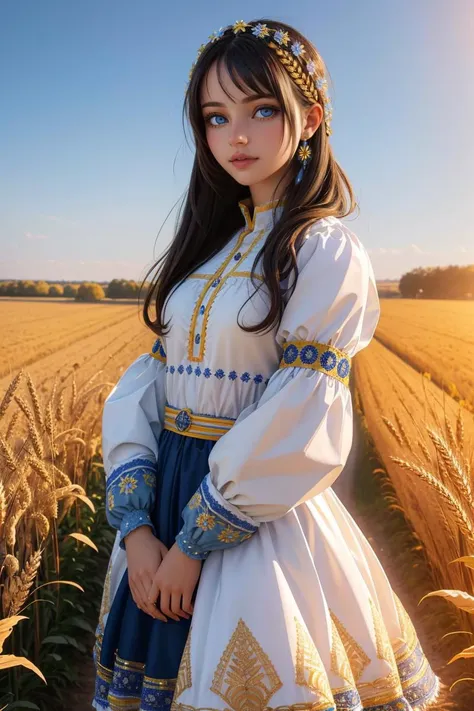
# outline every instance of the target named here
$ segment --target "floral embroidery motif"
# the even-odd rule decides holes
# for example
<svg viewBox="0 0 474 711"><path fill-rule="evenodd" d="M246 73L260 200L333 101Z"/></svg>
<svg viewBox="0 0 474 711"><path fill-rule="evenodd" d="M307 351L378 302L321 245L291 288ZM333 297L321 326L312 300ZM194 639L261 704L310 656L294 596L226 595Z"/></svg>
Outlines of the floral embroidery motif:
<svg viewBox="0 0 474 711"><path fill-rule="evenodd" d="M292 367L299 367L310 368L314 370L323 372L335 378L348 386L349 382L351 367L351 358L344 352L328 344L317 342L294 341L296 342L285 342L283 353L279 368Z"/></svg>
<svg viewBox="0 0 474 711"><path fill-rule="evenodd" d="M278 689L282 688L282 683L272 663L245 622L240 618L233 634L221 657L213 678L211 691L218 695L234 711L263 711L268 707L268 702Z"/></svg>
<svg viewBox="0 0 474 711"><path fill-rule="evenodd" d="M181 550L190 557L205 559L211 550L220 549L242 543L250 538L257 531L258 526L235 514L218 501L210 491L207 475L203 480L200 487L183 511L184 526L176 538L177 543Z"/></svg>
<svg viewBox="0 0 474 711"><path fill-rule="evenodd" d="M297 685L306 686L316 692L319 696L318 700L318 708L323 708L319 704L323 703L327 703L329 707L333 707L334 701L329 682L325 669L318 651L308 632L301 622L295 617L296 632L297 638L295 681Z"/></svg>
<svg viewBox="0 0 474 711"><path fill-rule="evenodd" d="M202 513L196 517L196 525L203 530L210 530L214 528L216 524L215 516L206 513Z"/></svg>
<svg viewBox="0 0 474 711"><path fill-rule="evenodd" d="M154 474L150 473L146 472L148 473L144 473L143 478L145 484L151 488L154 488L156 484L156 477Z"/></svg>
<svg viewBox="0 0 474 711"><path fill-rule="evenodd" d="M109 491L108 493L107 504L110 511L113 510L115 501L114 499L114 495L112 491Z"/></svg>
<svg viewBox="0 0 474 711"><path fill-rule="evenodd" d="M128 495L132 493L137 488L138 482L134 476L128 475L120 478L119 485L120 493Z"/></svg>
<svg viewBox="0 0 474 711"><path fill-rule="evenodd" d="M262 383L268 384L269 378L264 379L264 375L260 374L253 375L248 372L245 372L240 375L234 370L230 371L227 375L223 369L218 369L213 373L209 368L205 368L204 371L198 366L194 368L190 364L186 367L182 364L177 366L172 365L166 366L166 371L173 375L173 374L177 373L181 375L186 372L189 375L193 374L199 378L202 374L207 379L211 378L214 375L219 381L227 377L229 380L234 381L238 379L245 383L252 382L258 385Z"/></svg>
<svg viewBox="0 0 474 711"><path fill-rule="evenodd" d="M345 651L346 660L348 658L351 672L351 676L353 675L355 682L358 682L364 671L371 661L363 649L349 633L343 624L331 610L330 613L333 626L333 636L337 633ZM352 680L344 676L335 669L334 670L342 678L347 678L348 682Z"/></svg>
<svg viewBox="0 0 474 711"><path fill-rule="evenodd" d="M201 504L202 498L198 491L192 497L188 504L189 509L194 509L196 508Z"/></svg>

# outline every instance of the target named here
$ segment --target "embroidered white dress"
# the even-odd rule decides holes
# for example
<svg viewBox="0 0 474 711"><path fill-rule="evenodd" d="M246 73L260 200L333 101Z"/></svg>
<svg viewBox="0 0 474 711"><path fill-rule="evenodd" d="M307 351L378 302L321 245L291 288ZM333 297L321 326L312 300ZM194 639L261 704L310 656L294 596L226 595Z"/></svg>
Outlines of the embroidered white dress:
<svg viewBox="0 0 474 711"><path fill-rule="evenodd" d="M284 709L400 711L428 707L438 695L439 683L421 649L411 621L394 592L372 548L331 487L346 462L352 445L353 415L349 377L350 360L370 343L379 319L380 307L370 256L356 235L336 217L311 223L298 256L299 278L278 328L265 334L245 333L236 323L258 324L269 310L265 286L256 294L249 276L253 261L281 208L258 208L252 217L242 202L246 224L221 251L181 285L166 302L165 319L171 318L171 329L154 354L143 354L126 372L106 403L103 425L104 465L109 476L124 462L136 457L159 458L157 442L165 420L165 406L218 418L234 418L235 424L217 441L209 456L209 473L183 514L185 525L178 537L181 549L204 560L191 626L182 658L171 708L177 711L258 711ZM120 538L138 525L148 525L146 507L136 503L136 511L127 511L112 554L101 616L102 627L127 562Z"/></svg>

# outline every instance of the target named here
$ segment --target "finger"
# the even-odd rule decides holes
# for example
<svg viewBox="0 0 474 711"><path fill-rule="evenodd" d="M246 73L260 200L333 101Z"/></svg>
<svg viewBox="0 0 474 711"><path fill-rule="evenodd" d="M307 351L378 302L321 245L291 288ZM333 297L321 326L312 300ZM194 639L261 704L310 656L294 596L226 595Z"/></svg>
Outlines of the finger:
<svg viewBox="0 0 474 711"><path fill-rule="evenodd" d="M178 622L180 618L171 611L170 604L170 593L167 591L162 589L160 592L160 608L162 613L174 620Z"/></svg>
<svg viewBox="0 0 474 711"><path fill-rule="evenodd" d="M157 600L158 596L160 592L160 579L156 573L151 583L150 587L148 591L147 600L150 604L154 604Z"/></svg>
<svg viewBox="0 0 474 711"><path fill-rule="evenodd" d="M142 585L143 595L143 608L146 613L153 617L161 620L167 623L167 620L158 610L155 604L150 598L149 590L152 586L153 580L150 574L145 574L141 581Z"/></svg>
<svg viewBox="0 0 474 711"><path fill-rule="evenodd" d="M192 615L194 611L194 607L192 603L192 595L191 595L187 593L183 593L182 610Z"/></svg>
<svg viewBox="0 0 474 711"><path fill-rule="evenodd" d="M171 610L177 615L185 619L189 619L190 615L182 609L181 602L181 593L176 592L171 594Z"/></svg>

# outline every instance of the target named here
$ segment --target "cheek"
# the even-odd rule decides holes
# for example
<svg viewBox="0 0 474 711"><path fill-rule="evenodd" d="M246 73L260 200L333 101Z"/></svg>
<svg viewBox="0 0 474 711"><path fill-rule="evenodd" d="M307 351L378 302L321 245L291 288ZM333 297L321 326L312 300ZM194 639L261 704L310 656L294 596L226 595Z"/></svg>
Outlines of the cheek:
<svg viewBox="0 0 474 711"><path fill-rule="evenodd" d="M222 152L222 146L224 142L223 140L222 129L217 129L207 128L206 133L206 138L208 146L210 150L216 159L219 160L220 155Z"/></svg>

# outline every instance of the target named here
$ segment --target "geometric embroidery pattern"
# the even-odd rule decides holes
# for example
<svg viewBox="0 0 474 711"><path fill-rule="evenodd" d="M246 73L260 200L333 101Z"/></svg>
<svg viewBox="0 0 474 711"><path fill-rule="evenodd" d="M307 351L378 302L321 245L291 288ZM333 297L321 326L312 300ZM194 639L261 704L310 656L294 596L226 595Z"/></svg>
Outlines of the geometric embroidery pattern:
<svg viewBox="0 0 474 711"><path fill-rule="evenodd" d="M281 681L273 665L244 621L240 618L236 628L229 642L222 655L214 675L211 690L223 699L233 711L264 711L270 699L282 685Z"/></svg>
<svg viewBox="0 0 474 711"><path fill-rule="evenodd" d="M295 667L296 676L295 681L297 685L306 686L319 694L318 702L334 706L334 701L326 671L318 651L308 632L298 619L295 617L297 641L296 658L296 669Z"/></svg>
<svg viewBox="0 0 474 711"><path fill-rule="evenodd" d="M351 671L351 675L349 676L341 673L335 669L333 670L340 676L350 682L352 675L356 683L362 675L366 667L370 664L371 660L363 649L349 633L342 622L338 618L331 610L330 614L334 626L342 643L345 654L346 660L348 659ZM346 669L342 665L340 669Z"/></svg>

